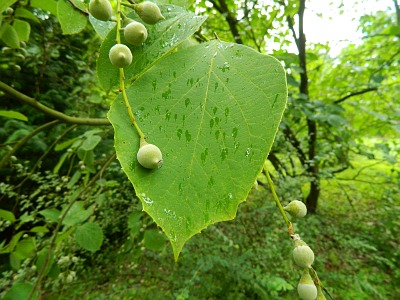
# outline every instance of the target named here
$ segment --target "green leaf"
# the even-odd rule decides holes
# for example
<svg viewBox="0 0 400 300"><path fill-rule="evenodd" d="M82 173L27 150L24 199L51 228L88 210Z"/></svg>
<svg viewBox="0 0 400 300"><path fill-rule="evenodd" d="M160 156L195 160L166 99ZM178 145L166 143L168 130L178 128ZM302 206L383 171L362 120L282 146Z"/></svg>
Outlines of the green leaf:
<svg viewBox="0 0 400 300"><path fill-rule="evenodd" d="M4 110L0 110L0 116L6 117L9 118L17 119L23 121L28 121L28 118L24 115L16 111Z"/></svg>
<svg viewBox="0 0 400 300"><path fill-rule="evenodd" d="M4 220L12 222L12 223L15 222L16 219L14 215L11 211L7 211L7 210L0 209L0 218L4 219Z"/></svg>
<svg viewBox="0 0 400 300"><path fill-rule="evenodd" d="M2 0L0 3L0 14L2 14L7 8L11 6L16 2L18 1L16 0Z"/></svg>
<svg viewBox="0 0 400 300"><path fill-rule="evenodd" d="M39 23L40 23L39 19L30 11L24 8L20 7L16 9L14 14L16 17L23 18L34 21L34 22Z"/></svg>
<svg viewBox="0 0 400 300"><path fill-rule="evenodd" d="M29 23L28 22L16 19L13 23L13 26L17 33L20 40L22 41L26 41L26 43L29 39L30 33L31 28Z"/></svg>
<svg viewBox="0 0 400 300"><path fill-rule="evenodd" d="M59 217L60 217L61 212L58 210L54 208L49 208L38 212L38 213L44 217L45 217L46 221L55 222L57 222Z"/></svg>
<svg viewBox="0 0 400 300"><path fill-rule="evenodd" d="M82 201L78 201L73 204L71 208L68 212L62 223L62 224L66 225L71 226L81 223L85 221L89 218L92 213L91 206L87 209L84 208L84 202Z"/></svg>
<svg viewBox="0 0 400 300"><path fill-rule="evenodd" d="M125 73L125 78L128 80L137 75L159 59L167 54L178 45L197 31L206 18L198 16L191 12L187 11L180 7L174 6L160 6L162 13L166 19L152 26L146 26L148 31L148 38L143 46L130 46L134 59L133 63L124 69ZM99 81L103 89L108 91L116 87L119 83L119 69L111 64L109 60L109 50L115 44L116 32L116 27L109 33L101 45L99 58L97 61L97 73ZM122 43L127 44L121 35ZM133 13L128 16L134 18Z"/></svg>
<svg viewBox="0 0 400 300"><path fill-rule="evenodd" d="M191 237L215 222L230 220L235 217L238 205L245 200L257 176L260 172L271 147L286 104L287 92L285 74L280 62L269 56L263 55L245 46L217 41L212 41L171 54L138 78L126 92L139 125L148 138L148 142L156 144L163 152L164 166L157 170L146 170L137 163L136 155L139 145L138 135L131 123L121 96L117 97L111 107L108 117L114 127L116 152L123 169L133 184L136 192L143 204L143 208L164 231L172 244L176 260L185 242Z"/></svg>
<svg viewBox="0 0 400 300"><path fill-rule="evenodd" d="M35 242L35 238L33 237L27 237L29 238L25 238L19 241L16 247L15 252L18 257L18 258L23 259L30 257L33 252L35 251L36 247Z"/></svg>
<svg viewBox="0 0 400 300"><path fill-rule="evenodd" d="M14 283L12 287L8 290L4 296L3 300L25 300L29 299L29 296L31 292L34 287L33 284L29 283L24 283L18 282L20 283ZM30 299L37 299L38 295L37 291L35 291Z"/></svg>
<svg viewBox="0 0 400 300"><path fill-rule="evenodd" d="M1 249L0 250L0 254L9 253L11 253L14 249L20 239L24 233L24 231L20 231L12 236L11 240L8 245L7 245Z"/></svg>
<svg viewBox="0 0 400 300"><path fill-rule="evenodd" d="M30 232L41 233L45 233L49 232L49 229L47 227L43 226L35 226L37 227L32 227L34 228L30 229Z"/></svg>
<svg viewBox="0 0 400 300"><path fill-rule="evenodd" d="M15 28L10 25L10 24L6 22L2 24L0 28L0 37L3 42L8 46L11 48L18 48L20 47L20 43L17 32L16 32Z"/></svg>
<svg viewBox="0 0 400 300"><path fill-rule="evenodd" d="M89 21L93 27L96 32L103 41L112 28L114 28L115 24L115 22L111 21L104 21L98 20L91 15L89 15Z"/></svg>
<svg viewBox="0 0 400 300"><path fill-rule="evenodd" d="M54 0L31 0L30 3L31 6L37 8L39 8L45 11L49 11L51 13L56 16L57 14L57 2Z"/></svg>
<svg viewBox="0 0 400 300"><path fill-rule="evenodd" d="M128 227L130 230L131 237L134 238L139 234L142 223L141 219L142 213L141 211L135 211L131 213L128 219Z"/></svg>
<svg viewBox="0 0 400 300"><path fill-rule="evenodd" d="M10 264L13 269L17 271L20 267L21 265L21 261L18 256L15 252L11 252L13 253L10 253L10 257L9 258Z"/></svg>
<svg viewBox="0 0 400 300"><path fill-rule="evenodd" d="M146 230L144 236L144 246L148 249L152 250L157 251L161 250L164 247L165 243L165 236L162 234L158 232L160 231L153 229L149 230Z"/></svg>
<svg viewBox="0 0 400 300"><path fill-rule="evenodd" d="M97 135L91 135L87 137L82 144L81 148L86 151L89 151L94 149L98 144L101 140L101 137Z"/></svg>
<svg viewBox="0 0 400 300"><path fill-rule="evenodd" d="M48 259L49 260L47 264L46 268L44 272L42 271L44 267L44 264L48 254L48 247L44 247L46 248L41 249L38 253L36 264L37 270L39 273L43 272L44 274L45 277L49 272L51 269L54 262L54 256L52 252L50 256Z"/></svg>
<svg viewBox="0 0 400 300"><path fill-rule="evenodd" d="M57 16L61 26L63 34L74 34L78 33L84 29L87 23L87 18L84 13L83 13L78 9L74 8L67 0L59 0L57 8Z"/></svg>
<svg viewBox="0 0 400 300"><path fill-rule="evenodd" d="M86 223L76 228L75 237L75 238L78 244L83 248L89 251L94 252L95 252L100 249L103 242L103 233L102 228L98 225L94 223Z"/></svg>

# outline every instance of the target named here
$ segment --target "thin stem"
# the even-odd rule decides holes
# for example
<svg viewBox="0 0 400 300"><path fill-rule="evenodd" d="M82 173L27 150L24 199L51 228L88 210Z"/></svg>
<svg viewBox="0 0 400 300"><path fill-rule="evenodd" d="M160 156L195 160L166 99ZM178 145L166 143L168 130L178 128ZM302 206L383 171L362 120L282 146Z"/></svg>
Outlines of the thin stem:
<svg viewBox="0 0 400 300"><path fill-rule="evenodd" d="M94 185L99 178L112 162L115 160L116 155L114 152L109 158L102 167L84 188L76 191L74 196L60 217L57 224L56 228L54 229L52 237L50 241L49 248L43 263L42 267L38 276L35 284L28 297L28 299L32 299L33 295L38 289L40 285L50 261L52 251L55 246L56 240L59 232L61 228L63 222L65 218L75 202L87 191L89 190L92 185Z"/></svg>
<svg viewBox="0 0 400 300"><path fill-rule="evenodd" d="M44 113L49 116L66 123L85 125L97 126L104 125L111 125L108 119L104 118L83 118L68 116L63 113L56 110L50 108L42 104L35 99L28 96L16 90L10 86L0 81L0 91L2 91L13 98L30 106Z"/></svg>
<svg viewBox="0 0 400 300"><path fill-rule="evenodd" d="M123 99L131 122L135 128L139 135L142 140L146 137L142 131L135 120L126 92L125 83L125 79L124 70L125 69L121 68L119 70L120 90L122 93ZM117 26L116 41L119 45L121 42L121 33L120 35L121 27L121 0L117 0Z"/></svg>
<svg viewBox="0 0 400 300"><path fill-rule="evenodd" d="M49 122L42 125L37 128L31 132L19 141L18 142L14 147L12 147L14 148L4 155L0 162L0 168L4 167L7 162L10 158L13 155L28 141L34 136L44 130L48 128L56 125L60 123L60 121L59 120L55 120L50 122Z"/></svg>
<svg viewBox="0 0 400 300"><path fill-rule="evenodd" d="M264 165L264 172L266 175L270 188L277 206L278 206L280 212L290 231L291 231L292 225L292 224L288 218L278 197L275 190L273 182L266 167Z"/></svg>

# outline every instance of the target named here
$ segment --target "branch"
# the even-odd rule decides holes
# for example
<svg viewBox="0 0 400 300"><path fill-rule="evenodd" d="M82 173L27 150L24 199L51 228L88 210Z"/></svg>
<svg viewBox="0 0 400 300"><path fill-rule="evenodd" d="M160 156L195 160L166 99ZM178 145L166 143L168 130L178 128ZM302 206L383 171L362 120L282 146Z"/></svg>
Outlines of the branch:
<svg viewBox="0 0 400 300"><path fill-rule="evenodd" d="M232 34L236 43L240 44L244 44L240 36L237 26L237 19L231 14L229 9L225 0L218 0L219 4L218 2L217 4L215 0L210 0L210 1L218 12L219 12L224 16L226 21L227 21Z"/></svg>
<svg viewBox="0 0 400 300"><path fill-rule="evenodd" d="M51 127L60 123L60 121L59 120L55 120L48 123L42 125L37 128L31 132L19 141L18 142L9 152L4 155L0 162L0 169L3 168L3 167L10 158L13 155L30 139L37 134L43 130L44 130L49 127Z"/></svg>
<svg viewBox="0 0 400 300"><path fill-rule="evenodd" d="M301 145L299 141L291 130L286 124L283 129L283 133L286 138L296 150L300 161L303 166L306 164L306 156L301 147Z"/></svg>
<svg viewBox="0 0 400 300"><path fill-rule="evenodd" d="M355 92L349 94L339 99L334 101L335 104L337 104L342 102L354 96L360 95L371 91L375 91L379 89L376 87L371 87L373 88L368 88Z"/></svg>
<svg viewBox="0 0 400 300"><path fill-rule="evenodd" d="M58 111L52 109L38 102L37 100L19 92L8 85L0 81L0 90L19 101L29 105L42 112L62 122L81 125L92 125L96 126L105 125L110 125L109 119L104 118L86 118L72 117L64 114Z"/></svg>

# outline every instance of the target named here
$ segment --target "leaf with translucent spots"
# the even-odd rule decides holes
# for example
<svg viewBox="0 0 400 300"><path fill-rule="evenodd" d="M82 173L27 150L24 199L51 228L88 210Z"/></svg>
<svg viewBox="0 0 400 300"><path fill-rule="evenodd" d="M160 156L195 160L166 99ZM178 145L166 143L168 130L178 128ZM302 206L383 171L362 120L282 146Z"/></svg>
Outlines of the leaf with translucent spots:
<svg viewBox="0 0 400 300"><path fill-rule="evenodd" d="M117 97L111 107L108 116L114 128L116 153L123 169L132 183L144 209L164 231L172 244L176 260L185 242L191 237L215 222L234 219L239 204L245 200L270 150L286 104L287 94L285 74L280 62L269 56L263 55L245 46L217 41L213 41L179 51L168 56L139 77L126 91L138 124L146 135L148 142L156 144L163 153L164 164L162 168L155 170L144 169L137 162L136 155L139 145L139 137L130 120L121 96Z"/></svg>

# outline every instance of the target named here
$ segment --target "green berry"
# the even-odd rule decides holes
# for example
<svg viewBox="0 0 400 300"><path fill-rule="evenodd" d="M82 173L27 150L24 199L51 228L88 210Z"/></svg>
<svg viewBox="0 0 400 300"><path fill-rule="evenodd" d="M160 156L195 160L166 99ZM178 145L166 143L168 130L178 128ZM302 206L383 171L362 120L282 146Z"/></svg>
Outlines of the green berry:
<svg viewBox="0 0 400 300"><path fill-rule="evenodd" d="M297 288L298 293L301 299L306 300L315 300L317 296L317 289L309 273L308 269L305 269L300 280L298 285Z"/></svg>
<svg viewBox="0 0 400 300"><path fill-rule="evenodd" d="M120 44L116 44L110 49L109 54L109 58L112 64L120 68L123 68L131 64L132 60L132 54L130 50L126 45Z"/></svg>
<svg viewBox="0 0 400 300"><path fill-rule="evenodd" d="M304 217L307 213L307 209L305 204L301 201L297 200L292 200L285 208L284 206L284 210L288 212L291 215L295 217Z"/></svg>
<svg viewBox="0 0 400 300"><path fill-rule="evenodd" d="M128 42L133 45L138 46L142 45L145 41L147 38L148 34L145 26L139 22L133 21L128 24L124 29L124 36L127 42Z"/></svg>
<svg viewBox="0 0 400 300"><path fill-rule="evenodd" d="M297 265L302 268L310 268L314 260L314 255L313 251L304 241L300 240L296 240L295 242L295 246L293 250L293 259L296 264Z"/></svg>
<svg viewBox="0 0 400 300"><path fill-rule="evenodd" d="M136 12L139 16L145 23L153 25L160 21L166 19L162 15L160 10L158 6L154 3L152 2L146 1L135 5L134 8Z"/></svg>
<svg viewBox="0 0 400 300"><path fill-rule="evenodd" d="M14 13L14 9L11 7L7 7L5 11L5 14L8 15L12 15Z"/></svg>
<svg viewBox="0 0 400 300"><path fill-rule="evenodd" d="M144 168L149 169L156 169L161 167L163 163L162 154L159 148L153 144L149 144L143 140L142 139L141 145L137 154L137 157L138 161Z"/></svg>
<svg viewBox="0 0 400 300"><path fill-rule="evenodd" d="M109 1L110 0L91 0L89 4L89 11L92 16L97 19L103 21L107 21L111 18L112 14L112 7Z"/></svg>

